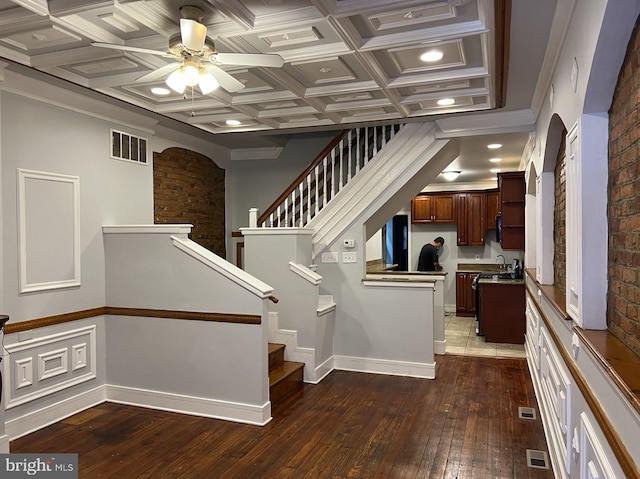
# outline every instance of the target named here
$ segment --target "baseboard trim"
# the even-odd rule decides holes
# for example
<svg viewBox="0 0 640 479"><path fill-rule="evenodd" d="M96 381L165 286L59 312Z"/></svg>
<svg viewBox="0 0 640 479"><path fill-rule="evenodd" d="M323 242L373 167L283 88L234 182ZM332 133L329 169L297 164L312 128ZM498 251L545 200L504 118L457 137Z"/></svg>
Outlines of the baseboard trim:
<svg viewBox="0 0 640 479"><path fill-rule="evenodd" d="M107 385L107 400L112 402L149 408L154 409L231 421L241 423L264 426L271 420L271 405L270 400L261 406L189 396L157 391L126 387L122 386Z"/></svg>
<svg viewBox="0 0 640 479"><path fill-rule="evenodd" d="M334 357L332 356L320 365L315 369L315 381L311 382L313 384L318 384L327 376L334 370Z"/></svg>
<svg viewBox="0 0 640 479"><path fill-rule="evenodd" d="M345 356L334 356L334 369L341 370L390 375L406 376L413 377L431 379L435 379L435 363L420 363L378 359L353 357Z"/></svg>
<svg viewBox="0 0 640 479"><path fill-rule="evenodd" d="M438 340L434 341L434 354L441 355L445 355L446 353L446 339L444 340Z"/></svg>
<svg viewBox="0 0 640 479"><path fill-rule="evenodd" d="M5 435L0 436L0 454L6 454L10 453L10 444L9 437L7 434L3 434Z"/></svg>
<svg viewBox="0 0 640 479"><path fill-rule="evenodd" d="M26 435L48 426L80 412L84 410L102 403L106 401L105 390L105 386L100 386L85 392L77 395L12 419L5 422L5 431L10 441Z"/></svg>

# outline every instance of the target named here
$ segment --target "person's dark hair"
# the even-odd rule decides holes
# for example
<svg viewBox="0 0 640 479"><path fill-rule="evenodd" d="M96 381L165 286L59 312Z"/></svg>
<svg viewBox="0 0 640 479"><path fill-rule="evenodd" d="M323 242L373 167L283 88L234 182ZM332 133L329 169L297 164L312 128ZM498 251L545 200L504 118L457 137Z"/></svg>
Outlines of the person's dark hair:
<svg viewBox="0 0 640 479"><path fill-rule="evenodd" d="M444 238L440 237L436 237L434 241L434 242L438 243L442 245L444 245L445 241Z"/></svg>

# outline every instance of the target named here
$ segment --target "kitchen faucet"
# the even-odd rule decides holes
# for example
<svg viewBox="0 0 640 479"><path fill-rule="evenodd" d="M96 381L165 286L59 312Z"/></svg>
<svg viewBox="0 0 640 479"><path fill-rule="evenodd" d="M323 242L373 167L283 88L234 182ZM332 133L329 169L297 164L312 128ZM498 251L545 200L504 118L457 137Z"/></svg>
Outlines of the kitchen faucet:
<svg viewBox="0 0 640 479"><path fill-rule="evenodd" d="M502 259L502 266L501 264L500 269L506 269L506 261L505 257L501 254L499 254L496 256L496 260L501 257Z"/></svg>

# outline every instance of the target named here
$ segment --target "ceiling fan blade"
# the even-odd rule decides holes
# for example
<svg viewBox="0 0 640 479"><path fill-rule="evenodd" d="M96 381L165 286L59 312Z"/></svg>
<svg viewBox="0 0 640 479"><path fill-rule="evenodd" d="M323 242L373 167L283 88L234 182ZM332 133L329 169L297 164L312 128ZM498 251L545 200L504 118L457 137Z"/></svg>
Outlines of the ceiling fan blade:
<svg viewBox="0 0 640 479"><path fill-rule="evenodd" d="M180 68L182 63L177 62L170 64L166 65L156 70L144 75L141 77L136 79L136 82L149 82L154 81Z"/></svg>
<svg viewBox="0 0 640 479"><path fill-rule="evenodd" d="M180 20L180 24L182 43L187 49L194 51L201 51L204 47L207 31L206 26L194 20L182 18Z"/></svg>
<svg viewBox="0 0 640 479"><path fill-rule="evenodd" d="M222 64L229 65L261 66L266 67L282 67L284 63L283 59L280 55L274 54L256 54L234 53L218 53L214 55L216 60Z"/></svg>
<svg viewBox="0 0 640 479"><path fill-rule="evenodd" d="M175 57L174 55L168 52L148 49L115 44L102 43L96 42L92 42L91 45L102 48L114 49L116 50L150 54L162 56L167 57Z"/></svg>
<svg viewBox="0 0 640 479"><path fill-rule="evenodd" d="M213 76L224 89L231 93L240 91L244 88L243 84L232 76L220 68L214 65L209 65L205 67L208 72Z"/></svg>

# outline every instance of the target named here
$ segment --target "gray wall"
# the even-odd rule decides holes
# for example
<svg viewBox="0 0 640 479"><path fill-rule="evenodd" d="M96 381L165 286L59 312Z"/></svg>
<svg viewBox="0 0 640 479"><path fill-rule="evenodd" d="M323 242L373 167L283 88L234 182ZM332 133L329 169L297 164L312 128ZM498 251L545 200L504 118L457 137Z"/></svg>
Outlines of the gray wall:
<svg viewBox="0 0 640 479"><path fill-rule="evenodd" d="M292 135L277 159L252 160L240 160L232 161L226 172L227 178L227 204L232 206L230 228L235 231L242 227L248 227L249 208L257 207L260 215L296 177L305 169L336 135L337 131Z"/></svg>

